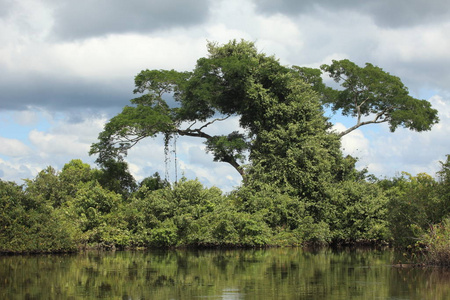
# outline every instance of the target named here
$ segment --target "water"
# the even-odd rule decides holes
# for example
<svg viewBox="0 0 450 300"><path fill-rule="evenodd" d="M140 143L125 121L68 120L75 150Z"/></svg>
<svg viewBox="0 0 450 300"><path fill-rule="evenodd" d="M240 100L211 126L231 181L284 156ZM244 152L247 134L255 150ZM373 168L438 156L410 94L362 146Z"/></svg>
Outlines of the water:
<svg viewBox="0 0 450 300"><path fill-rule="evenodd" d="M391 264L398 260L394 251L358 250L334 251L327 249L316 251L305 251L301 249L282 248L280 249L212 251L177 251L115 252L89 252L80 254L64 255L0 256L0 299L184 299L450 299L450 271L436 268L394 268Z"/></svg>

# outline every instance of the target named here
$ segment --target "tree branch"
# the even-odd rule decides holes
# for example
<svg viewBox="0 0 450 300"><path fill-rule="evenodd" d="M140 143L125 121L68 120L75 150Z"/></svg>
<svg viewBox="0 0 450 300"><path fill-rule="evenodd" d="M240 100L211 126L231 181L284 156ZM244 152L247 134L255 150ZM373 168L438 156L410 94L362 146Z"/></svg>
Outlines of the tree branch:
<svg viewBox="0 0 450 300"><path fill-rule="evenodd" d="M190 129L190 128L193 124L186 129L185 130L179 129L175 130L177 131L175 132L181 136L185 136L198 137L204 138L209 141L213 139L213 136L210 135L206 133L201 130L202 129L216 121L224 120L228 118L229 116L228 117L221 119L216 119L204 125L197 129ZM233 156L229 155L225 155L221 161L224 162L228 163L236 169L239 174L243 177L245 176L244 171L242 167L236 160Z"/></svg>
<svg viewBox="0 0 450 300"><path fill-rule="evenodd" d="M232 115L229 115L223 118L218 118L211 121L205 124L198 129L199 130L201 130L206 127L212 124L217 121L223 121L229 118Z"/></svg>
<svg viewBox="0 0 450 300"><path fill-rule="evenodd" d="M338 136L341 137L362 126L370 124L378 124L383 123L389 121L386 119L384 119L380 121L377 120L378 116L375 120L369 121L361 122L353 126L342 132L338 133Z"/></svg>
<svg viewBox="0 0 450 300"><path fill-rule="evenodd" d="M357 124L353 126L342 132L338 133L338 136L341 137L362 126L370 124L378 124L388 122L388 119L382 119L380 120L381 117L389 111L394 109L395 107L394 106L390 106L386 108L380 112L376 114L374 119L370 121L361 122L360 120L362 115L360 112L360 107L362 105L369 99L365 99L360 105L360 106L357 106L357 110L358 116Z"/></svg>

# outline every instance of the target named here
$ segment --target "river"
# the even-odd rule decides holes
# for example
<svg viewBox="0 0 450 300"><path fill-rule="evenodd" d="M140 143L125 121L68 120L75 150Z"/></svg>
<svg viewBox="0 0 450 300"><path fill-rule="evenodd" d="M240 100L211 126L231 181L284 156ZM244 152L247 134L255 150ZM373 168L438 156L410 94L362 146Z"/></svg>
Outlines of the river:
<svg viewBox="0 0 450 300"><path fill-rule="evenodd" d="M309 251L298 248L273 248L275 249L227 250L178 250L98 252L92 251L77 254L55 255L32 255L0 256L0 299L161 299L428 299L450 299L450 271L438 268L400 268L391 266L398 262L399 254L391 250L355 249L338 250L324 249Z"/></svg>

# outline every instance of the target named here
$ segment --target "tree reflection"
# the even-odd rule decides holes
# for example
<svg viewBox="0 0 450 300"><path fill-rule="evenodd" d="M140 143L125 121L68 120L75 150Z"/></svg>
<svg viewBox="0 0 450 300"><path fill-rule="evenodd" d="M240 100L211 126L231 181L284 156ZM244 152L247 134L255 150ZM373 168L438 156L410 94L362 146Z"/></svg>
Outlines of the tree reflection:
<svg viewBox="0 0 450 300"><path fill-rule="evenodd" d="M209 297L213 299L392 299L400 298L415 299L450 299L450 272L444 269L418 268L399 269L390 267L396 253L390 251L362 250L333 251L328 249L313 252L295 248L279 248L258 250L217 250L191 251L185 250L138 252L89 252L73 255L0 256L0 299L67 299L90 298L123 299L188 299L200 297Z"/></svg>

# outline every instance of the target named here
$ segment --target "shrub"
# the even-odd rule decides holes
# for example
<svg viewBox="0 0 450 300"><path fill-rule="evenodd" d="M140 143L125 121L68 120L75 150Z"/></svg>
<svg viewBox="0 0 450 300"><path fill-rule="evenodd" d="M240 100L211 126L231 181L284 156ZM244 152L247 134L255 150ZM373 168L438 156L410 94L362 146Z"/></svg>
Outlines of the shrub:
<svg viewBox="0 0 450 300"><path fill-rule="evenodd" d="M388 219L394 242L398 247L404 247L415 244L418 239L426 232L431 224L436 224L442 221L448 211L444 204L449 204L447 199L443 198L439 193L440 188L440 184L433 179L430 175L423 173L413 176L407 173L403 173L403 176L389 180L384 180L379 183L386 191L387 196L389 200L388 205Z"/></svg>
<svg viewBox="0 0 450 300"><path fill-rule="evenodd" d="M48 201L44 201L42 197L32 198L23 191L22 187L10 182L4 182L0 180L0 252L64 252L76 250L77 243L79 236L79 232L73 221L66 216L63 211L53 208Z"/></svg>
<svg viewBox="0 0 450 300"><path fill-rule="evenodd" d="M329 202L324 202L324 221L329 224L333 241L339 242L343 241L352 242L385 240L389 238L389 231L387 219L387 198L379 187L374 184L363 181L346 181L333 185L329 190Z"/></svg>
<svg viewBox="0 0 450 300"><path fill-rule="evenodd" d="M446 218L444 221L436 225L431 225L427 233L421 237L420 242L421 243L426 245L425 250L425 262L433 265L450 266L450 218Z"/></svg>

